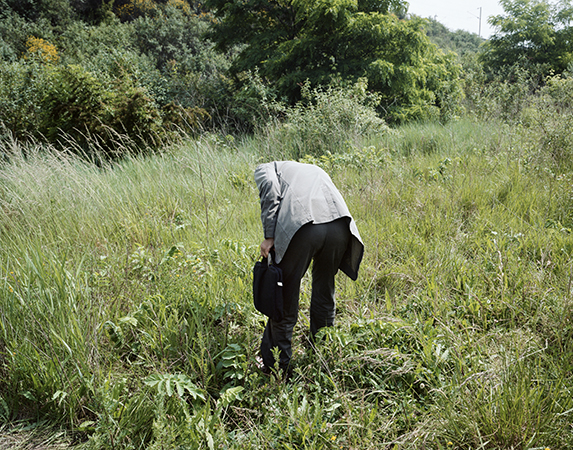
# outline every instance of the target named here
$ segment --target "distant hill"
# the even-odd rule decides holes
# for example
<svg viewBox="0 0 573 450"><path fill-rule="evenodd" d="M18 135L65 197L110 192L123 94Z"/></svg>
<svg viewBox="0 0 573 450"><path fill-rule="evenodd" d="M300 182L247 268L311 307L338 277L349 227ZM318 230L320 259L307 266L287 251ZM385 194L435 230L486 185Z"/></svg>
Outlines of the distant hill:
<svg viewBox="0 0 573 450"><path fill-rule="evenodd" d="M424 27L427 35L433 43L434 43L440 48L446 51L453 51L462 56L467 53L476 53L483 42L486 40L474 33L463 30L452 31L444 25L436 20L431 18L426 18L426 24Z"/></svg>

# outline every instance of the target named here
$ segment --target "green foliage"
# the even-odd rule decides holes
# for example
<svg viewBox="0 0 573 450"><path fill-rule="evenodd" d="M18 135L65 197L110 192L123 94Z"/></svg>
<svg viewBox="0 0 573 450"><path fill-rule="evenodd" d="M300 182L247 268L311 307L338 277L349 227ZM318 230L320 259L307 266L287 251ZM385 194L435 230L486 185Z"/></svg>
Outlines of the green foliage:
<svg viewBox="0 0 573 450"><path fill-rule="evenodd" d="M42 119L38 130L53 142L70 137L81 145L89 138L93 139L112 155L115 151L113 142L117 135L125 134L141 145L154 139L159 131L160 115L152 100L143 88L139 87L128 77L116 81L115 85L106 86L93 75L79 66L60 66L49 74L48 88L42 102Z"/></svg>
<svg viewBox="0 0 573 450"><path fill-rule="evenodd" d="M445 52L452 51L462 56L468 53L473 54L477 53L481 45L485 40L476 34L461 29L452 31L447 28L441 23L433 18L429 17L425 19L424 29L430 40Z"/></svg>
<svg viewBox="0 0 573 450"><path fill-rule="evenodd" d="M260 130L270 123L279 119L284 114L285 106L277 100L277 93L276 88L261 79L257 69L253 72L245 72L238 75L238 83L224 77L210 100L218 104L217 110L227 109L221 129L226 132L230 132L228 128L248 132Z"/></svg>
<svg viewBox="0 0 573 450"><path fill-rule="evenodd" d="M27 46L28 40L32 38L43 39L54 45L58 44L57 39L58 34L64 30L53 26L46 18L39 18L35 21L30 21L14 13L7 9L4 16L0 14L0 39L3 49L1 56L3 61L14 62L20 58L27 59L29 47Z"/></svg>
<svg viewBox="0 0 573 450"><path fill-rule="evenodd" d="M137 61L128 54L106 54L103 61L100 53L89 61L98 68L93 72L78 65L57 65L47 64L41 60L19 61L3 65L0 69L0 108L3 126L18 138L26 137L45 138L53 143L71 139L77 144L76 150L89 155L93 150L115 156L127 151L135 151L134 144L154 146L163 132L162 125L178 121L183 114L177 114L177 110L162 112L146 90L138 81L141 76L131 63ZM125 135L132 148L127 150ZM190 120L192 126L197 125ZM124 68L129 67L131 72Z"/></svg>
<svg viewBox="0 0 573 450"><path fill-rule="evenodd" d="M58 38L59 45L64 49L62 56L62 63L80 65L92 71L108 72L112 61L117 54L124 54L135 53L136 48L134 40L134 32L132 24L122 24L116 19L97 25L89 25L80 21L75 21L64 30Z"/></svg>
<svg viewBox="0 0 573 450"><path fill-rule="evenodd" d="M240 93L235 91L226 81L225 75L230 64L230 56L215 52L213 43L206 39L204 35L209 25L210 16L206 14L198 16L169 2L153 17L141 17L133 22L133 41L140 53L146 55L149 60L149 65L153 65L157 73L147 77L146 83L156 102L161 106L172 105L196 112L200 110L205 111L204 117L182 128L198 129L197 124L207 124L218 127L224 126L226 120L237 120L239 128L245 119L237 109L241 109ZM148 66L147 72L151 72Z"/></svg>
<svg viewBox="0 0 573 450"><path fill-rule="evenodd" d="M152 434L152 423L154 413L157 409L161 410L161 404L157 405L146 393L136 389L139 383L135 380L124 377L110 378L102 379L95 393L95 399L97 407L95 420L88 420L79 425L79 429L84 432L90 431L89 440L82 445L86 449L124 449L128 450L140 448L151 440Z"/></svg>
<svg viewBox="0 0 573 450"><path fill-rule="evenodd" d="M423 22L419 20L400 21L392 16L361 16L353 23L347 38L348 42L355 42L359 51L356 67L357 71L365 71L370 87L381 94L381 105L390 119L398 122L416 119L441 119L446 121L459 114L459 102L462 97L461 86L459 82L460 68L452 53L445 55L432 44L422 31ZM370 34L364 30L374 30ZM390 47L383 43L393 43Z"/></svg>
<svg viewBox="0 0 573 450"><path fill-rule="evenodd" d="M518 65L506 68L498 74L490 79L482 66L473 66L467 69L464 76L465 88L464 86L465 96L464 101L469 114L485 120L499 120L510 123L519 120L520 114L530 101L532 93L539 88L539 73L532 72Z"/></svg>
<svg viewBox="0 0 573 450"><path fill-rule="evenodd" d="M73 17L73 10L69 0L3 0L0 4L3 10L2 13L7 15L11 13L14 13L32 22L42 20L47 20L52 26L61 27L69 24Z"/></svg>
<svg viewBox="0 0 573 450"><path fill-rule="evenodd" d="M184 374L152 374L144 380L144 384L156 389L159 395L166 395L170 397L176 392L179 397L184 397L185 393L187 392L195 399L199 398L205 401L205 396L197 386Z"/></svg>
<svg viewBox="0 0 573 450"><path fill-rule="evenodd" d="M573 48L571 42L572 29L569 23L573 17L573 9L569 0L559 2L552 4L546 0L501 0L501 4L506 14L491 17L488 22L498 30L484 45L483 61L487 69L494 72L506 66L517 64L529 69L538 66L542 73L547 74L551 71L562 73L573 60Z"/></svg>
<svg viewBox="0 0 573 450"><path fill-rule="evenodd" d="M570 130L573 125L571 114L573 106L572 90L573 82L572 78L557 75L547 78L545 85L523 111L520 118L528 133L530 144L533 148L537 147L536 164L549 164L558 173L570 170L573 154L573 141Z"/></svg>
<svg viewBox="0 0 573 450"><path fill-rule="evenodd" d="M209 74L214 70L218 58L215 53L210 51L213 44L202 38L207 29L208 23L201 19L173 6L168 6L155 17L142 17L133 22L135 43L142 53L147 54L155 63L158 69L166 72L171 71L188 71Z"/></svg>
<svg viewBox="0 0 573 450"><path fill-rule="evenodd" d="M440 115L440 110L454 109L460 95L458 80L459 69L451 57L445 56L432 45L422 31L422 22L418 20L403 21L391 14L384 14L388 7L378 11L371 11L372 5L345 1L299 2L279 7L265 1L238 3L223 0L211 2L222 22L215 24L211 35L221 49L228 49L237 44L245 44L232 66L234 73L257 69L262 77L274 82L280 96L286 96L292 104L301 97L300 84L309 79L313 86L327 85L340 78L354 83L361 77L367 76L370 88L381 94L386 116L397 121Z"/></svg>
<svg viewBox="0 0 573 450"><path fill-rule="evenodd" d="M0 114L2 125L16 137L21 137L38 129L40 118L42 113L41 104L44 95L43 87L47 85L48 72L45 67L37 63L28 64L19 61L0 65Z"/></svg>
<svg viewBox="0 0 573 450"><path fill-rule="evenodd" d="M228 110L233 104L234 93L224 75L229 64L227 56L216 54L211 43L203 38L210 16L193 14L189 3L173 0L163 4L153 3L154 13L122 23L113 14L95 25L79 20L67 20L57 27L42 16L22 16L8 8L0 20L0 56L10 64L0 69L0 101L3 126L18 138L29 136L54 142L70 138L80 145L78 151L85 153L120 154L134 151L134 145L158 146L158 138L184 132L194 133L208 126L219 126L227 122ZM107 8L100 2L72 3L82 17ZM87 149L89 140L97 149Z"/></svg>
<svg viewBox="0 0 573 450"><path fill-rule="evenodd" d="M222 371L222 378L229 380L226 387L232 389L235 384L240 383L245 379L247 370L248 371L244 348L238 344L234 343L228 345L223 351L220 356L220 360L217 366L217 370ZM225 392L234 392L227 389L223 388Z"/></svg>
<svg viewBox="0 0 573 450"><path fill-rule="evenodd" d="M357 140L373 134L390 132L384 121L377 116L375 108L379 102L379 97L368 92L366 79L362 79L352 86L323 89L319 88L311 89L308 81L302 88L303 99L292 108L288 108L285 112L286 119L276 132L278 134L275 138L278 142L282 142L281 151L292 158L298 158L305 154L319 156L327 152L336 153L342 146L349 146Z"/></svg>

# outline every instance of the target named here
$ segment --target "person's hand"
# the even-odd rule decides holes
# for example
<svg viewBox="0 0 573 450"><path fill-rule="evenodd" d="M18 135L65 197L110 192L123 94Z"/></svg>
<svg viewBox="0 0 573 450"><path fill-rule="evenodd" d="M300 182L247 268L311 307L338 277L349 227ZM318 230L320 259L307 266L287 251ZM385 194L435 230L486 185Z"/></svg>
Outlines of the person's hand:
<svg viewBox="0 0 573 450"><path fill-rule="evenodd" d="M262 257L267 258L269 254L269 253L274 246L274 238L267 238L261 243L260 248L260 253Z"/></svg>

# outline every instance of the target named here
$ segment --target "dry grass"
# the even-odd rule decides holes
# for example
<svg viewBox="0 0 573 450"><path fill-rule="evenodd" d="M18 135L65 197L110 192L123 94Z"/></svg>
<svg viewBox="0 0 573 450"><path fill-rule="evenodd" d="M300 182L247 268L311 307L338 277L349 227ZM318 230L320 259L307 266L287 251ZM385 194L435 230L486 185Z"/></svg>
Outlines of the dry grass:
<svg viewBox="0 0 573 450"><path fill-rule="evenodd" d="M49 429L36 429L32 430L12 429L4 429L0 431L0 450L58 450L69 449L73 447L70 438L63 432L54 432Z"/></svg>

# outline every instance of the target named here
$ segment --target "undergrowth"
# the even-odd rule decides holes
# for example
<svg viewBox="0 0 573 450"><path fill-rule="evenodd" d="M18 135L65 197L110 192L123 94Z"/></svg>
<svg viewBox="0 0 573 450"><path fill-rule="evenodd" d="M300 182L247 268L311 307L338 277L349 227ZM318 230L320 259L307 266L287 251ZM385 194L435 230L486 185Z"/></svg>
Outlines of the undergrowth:
<svg viewBox="0 0 573 450"><path fill-rule="evenodd" d="M6 159L0 170L0 420L6 424L46 422L70 431L81 448L114 449L230 448L386 449L499 449L569 448L573 443L571 290L573 278L571 169L549 143L539 150L533 121L518 127L463 120L447 124L409 125L300 158L325 168L344 195L365 242L366 252L357 283L340 276L337 281L337 320L334 328L323 330L315 347L307 339L310 279L303 278L300 317L294 333L294 375L290 383L262 375L255 363L264 320L251 306L251 273L261 238L258 197L251 173L258 162L288 157L293 149L268 135L242 140L209 136L172 146L158 155L96 165L31 144L3 143Z"/></svg>

